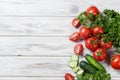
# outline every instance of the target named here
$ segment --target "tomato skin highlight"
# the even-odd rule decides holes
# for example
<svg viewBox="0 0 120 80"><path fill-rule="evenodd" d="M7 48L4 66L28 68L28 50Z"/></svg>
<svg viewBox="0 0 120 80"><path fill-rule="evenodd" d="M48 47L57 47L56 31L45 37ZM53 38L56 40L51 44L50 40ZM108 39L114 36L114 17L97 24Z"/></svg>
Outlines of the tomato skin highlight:
<svg viewBox="0 0 120 80"><path fill-rule="evenodd" d="M66 73L64 77L65 77L65 80L75 80L73 75L69 73Z"/></svg>
<svg viewBox="0 0 120 80"><path fill-rule="evenodd" d="M81 44L77 44L74 48L74 53L78 55L81 55L83 51L83 45Z"/></svg>
<svg viewBox="0 0 120 80"><path fill-rule="evenodd" d="M111 41L105 42L104 43L103 39L100 39L100 47L101 47L107 50L111 48L112 46L112 42Z"/></svg>
<svg viewBox="0 0 120 80"><path fill-rule="evenodd" d="M82 39L86 39L90 37L92 33L92 32L91 28L87 28L84 26L81 27L79 32Z"/></svg>
<svg viewBox="0 0 120 80"><path fill-rule="evenodd" d="M74 18L72 21L72 26L76 28L79 28L81 24L79 19L78 18Z"/></svg>
<svg viewBox="0 0 120 80"><path fill-rule="evenodd" d="M69 37L69 40L75 42L79 41L80 39L80 34L77 32L72 33Z"/></svg>
<svg viewBox="0 0 120 80"><path fill-rule="evenodd" d="M112 67L113 68L117 70L120 70L120 54L115 54L111 59L110 64Z"/></svg>
<svg viewBox="0 0 120 80"><path fill-rule="evenodd" d="M93 37L90 37L92 38L87 38L89 39L85 40L85 44L86 48L92 51L96 50L99 46L99 42L98 44L97 38Z"/></svg>
<svg viewBox="0 0 120 80"><path fill-rule="evenodd" d="M91 6L89 7L88 7L86 11L86 15L88 15L90 13L94 15L95 16L97 16L99 13L99 11L97 7L95 6Z"/></svg>
<svg viewBox="0 0 120 80"><path fill-rule="evenodd" d="M96 49L93 53L94 60L95 59L99 61L102 61L106 59L107 57L107 53L104 49L100 48Z"/></svg>
<svg viewBox="0 0 120 80"><path fill-rule="evenodd" d="M95 26L92 30L93 35L96 37L100 38L104 31L102 27L98 26Z"/></svg>

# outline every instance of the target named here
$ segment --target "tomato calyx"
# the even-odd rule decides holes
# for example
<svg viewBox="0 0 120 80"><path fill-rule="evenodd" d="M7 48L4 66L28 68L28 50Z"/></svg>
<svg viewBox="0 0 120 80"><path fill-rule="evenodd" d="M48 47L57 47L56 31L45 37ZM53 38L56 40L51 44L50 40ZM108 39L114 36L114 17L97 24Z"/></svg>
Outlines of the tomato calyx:
<svg viewBox="0 0 120 80"><path fill-rule="evenodd" d="M91 44L93 45L97 43L99 41L95 40L91 40Z"/></svg>
<svg viewBox="0 0 120 80"><path fill-rule="evenodd" d="M102 52L100 50L97 52L97 56L102 56Z"/></svg>

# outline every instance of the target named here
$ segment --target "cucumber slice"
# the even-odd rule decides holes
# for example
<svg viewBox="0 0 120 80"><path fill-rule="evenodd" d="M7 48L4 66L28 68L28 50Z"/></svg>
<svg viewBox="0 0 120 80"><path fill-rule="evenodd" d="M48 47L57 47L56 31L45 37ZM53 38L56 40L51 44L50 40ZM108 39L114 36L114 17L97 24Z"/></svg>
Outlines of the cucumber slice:
<svg viewBox="0 0 120 80"><path fill-rule="evenodd" d="M79 67L78 66L74 68L73 67L73 72L76 73L79 71Z"/></svg>
<svg viewBox="0 0 120 80"><path fill-rule="evenodd" d="M78 71L77 74L78 75L80 75L84 73L84 69L83 71L82 69Z"/></svg>
<svg viewBox="0 0 120 80"><path fill-rule="evenodd" d="M78 66L78 62L76 61L70 61L68 65L69 65L70 68L74 68Z"/></svg>
<svg viewBox="0 0 120 80"><path fill-rule="evenodd" d="M77 80L82 80L83 75L84 71L82 69L78 71L77 74Z"/></svg>
<svg viewBox="0 0 120 80"><path fill-rule="evenodd" d="M72 54L71 61L78 61L79 59L79 57L78 56L74 54L73 56Z"/></svg>

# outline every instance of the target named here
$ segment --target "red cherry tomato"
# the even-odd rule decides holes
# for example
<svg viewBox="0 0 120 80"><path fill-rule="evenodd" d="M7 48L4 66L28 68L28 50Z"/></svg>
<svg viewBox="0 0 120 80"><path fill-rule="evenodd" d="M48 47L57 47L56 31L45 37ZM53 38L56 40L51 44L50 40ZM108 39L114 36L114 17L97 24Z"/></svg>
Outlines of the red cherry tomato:
<svg viewBox="0 0 120 80"><path fill-rule="evenodd" d="M72 26L76 28L79 28L81 24L79 19L78 18L74 18L72 22Z"/></svg>
<svg viewBox="0 0 120 80"><path fill-rule="evenodd" d="M94 15L95 16L99 14L99 11L97 7L95 6L90 6L86 11L86 15L88 15L90 13Z"/></svg>
<svg viewBox="0 0 120 80"><path fill-rule="evenodd" d="M96 38L94 37L90 37L92 38L88 38L85 42L85 44L86 48L92 51L96 50L99 46L99 44Z"/></svg>
<svg viewBox="0 0 120 80"><path fill-rule="evenodd" d="M72 42L76 42L80 40L80 34L77 32L75 32L71 34L69 38L69 40L74 41Z"/></svg>
<svg viewBox="0 0 120 80"><path fill-rule="evenodd" d="M95 50L93 54L93 56L96 60L101 61L105 60L107 57L107 53L104 49L100 48L99 48Z"/></svg>
<svg viewBox="0 0 120 80"><path fill-rule="evenodd" d="M100 37L103 33L104 32L103 28L99 26L95 26L92 30L93 35L96 37L100 38Z"/></svg>
<svg viewBox="0 0 120 80"><path fill-rule="evenodd" d="M81 44L77 44L74 48L74 53L78 55L81 55L83 51L83 45Z"/></svg>
<svg viewBox="0 0 120 80"><path fill-rule="evenodd" d="M110 64L112 67L113 68L119 70L120 70L120 54L115 54L111 59Z"/></svg>
<svg viewBox="0 0 120 80"><path fill-rule="evenodd" d="M86 39L90 37L92 33L92 32L90 28L87 28L83 26L81 27L79 33L80 31L80 35L82 39Z"/></svg>
<svg viewBox="0 0 120 80"><path fill-rule="evenodd" d="M66 73L65 76L65 80L75 80L73 75L69 73Z"/></svg>
<svg viewBox="0 0 120 80"><path fill-rule="evenodd" d="M108 41L109 42L104 42L103 39L100 39L100 47L101 47L107 50L111 48L112 46L112 42Z"/></svg>

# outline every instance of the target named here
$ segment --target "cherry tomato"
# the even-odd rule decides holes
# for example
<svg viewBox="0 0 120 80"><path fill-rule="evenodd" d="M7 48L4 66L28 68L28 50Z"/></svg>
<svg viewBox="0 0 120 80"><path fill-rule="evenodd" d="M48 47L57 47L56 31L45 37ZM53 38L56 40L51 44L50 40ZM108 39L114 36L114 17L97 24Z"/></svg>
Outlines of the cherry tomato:
<svg viewBox="0 0 120 80"><path fill-rule="evenodd" d="M100 48L99 48L95 50L93 54L93 56L96 60L101 61L105 60L107 57L107 53L104 49Z"/></svg>
<svg viewBox="0 0 120 80"><path fill-rule="evenodd" d="M78 28L79 28L81 24L79 19L78 18L74 18L72 22L73 27Z"/></svg>
<svg viewBox="0 0 120 80"><path fill-rule="evenodd" d="M95 26L92 30L93 35L99 38L100 38L100 37L103 33L104 32L103 28L99 26Z"/></svg>
<svg viewBox="0 0 120 80"><path fill-rule="evenodd" d="M69 40L74 41L72 42L76 42L80 40L80 34L77 32L75 32L71 34L69 38Z"/></svg>
<svg viewBox="0 0 120 80"><path fill-rule="evenodd" d="M111 59L110 64L112 67L113 68L119 70L120 70L120 54L115 54Z"/></svg>
<svg viewBox="0 0 120 80"><path fill-rule="evenodd" d="M94 15L95 16L99 14L99 11L97 7L95 6L90 6L88 9L87 7L86 14L87 15L90 13Z"/></svg>
<svg viewBox="0 0 120 80"><path fill-rule="evenodd" d="M104 43L103 39L100 39L100 47L101 47L107 50L111 48L112 46L112 42L111 41L105 42Z"/></svg>
<svg viewBox="0 0 120 80"><path fill-rule="evenodd" d="M83 51L83 45L81 44L77 44L74 48L74 53L78 55L81 55Z"/></svg>
<svg viewBox="0 0 120 80"><path fill-rule="evenodd" d="M88 38L85 42L85 44L86 48L92 51L96 50L99 46L99 44L96 38L94 37L90 37L92 38Z"/></svg>
<svg viewBox="0 0 120 80"><path fill-rule="evenodd" d="M66 73L65 76L65 80L75 80L73 75L69 73Z"/></svg>
<svg viewBox="0 0 120 80"><path fill-rule="evenodd" d="M82 39L86 39L90 37L92 33L92 32L90 28L87 28L83 26L81 27L79 33L80 31L80 35Z"/></svg>

